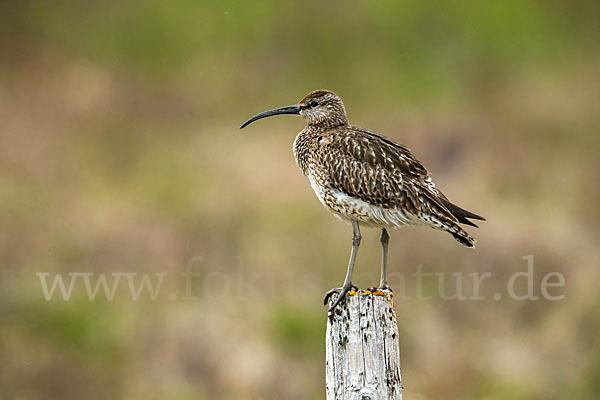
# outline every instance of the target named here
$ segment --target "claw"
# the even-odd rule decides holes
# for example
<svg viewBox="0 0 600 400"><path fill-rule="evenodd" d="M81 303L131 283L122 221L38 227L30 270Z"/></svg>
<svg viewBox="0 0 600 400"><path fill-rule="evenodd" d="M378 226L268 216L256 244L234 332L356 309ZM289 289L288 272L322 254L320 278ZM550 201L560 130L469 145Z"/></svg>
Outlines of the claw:
<svg viewBox="0 0 600 400"><path fill-rule="evenodd" d="M393 292L393 291L390 286L386 283L382 284L381 284L378 289L381 290L388 290L392 292Z"/></svg>
<svg viewBox="0 0 600 400"><path fill-rule="evenodd" d="M333 294L335 293L339 294L339 295L329 309L329 312L333 311L338 304L344 299L346 295L351 289L358 290L357 286L351 283L340 288L334 288L326 292L324 299L324 305L326 305Z"/></svg>
<svg viewBox="0 0 600 400"><path fill-rule="evenodd" d="M343 289L341 288L333 288L326 292L323 303L326 306L331 296L335 293L341 293L339 292Z"/></svg>

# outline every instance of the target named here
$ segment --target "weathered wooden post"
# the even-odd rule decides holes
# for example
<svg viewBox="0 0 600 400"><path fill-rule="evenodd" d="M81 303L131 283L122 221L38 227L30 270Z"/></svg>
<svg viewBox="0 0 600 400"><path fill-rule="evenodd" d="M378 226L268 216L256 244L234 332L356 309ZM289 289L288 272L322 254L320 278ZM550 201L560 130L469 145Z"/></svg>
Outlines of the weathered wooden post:
<svg viewBox="0 0 600 400"><path fill-rule="evenodd" d="M361 290L357 292L349 292L347 299L340 304L328 318L326 338L326 388L327 400L402 400L402 392L398 330L392 291ZM335 301L335 294L329 303Z"/></svg>

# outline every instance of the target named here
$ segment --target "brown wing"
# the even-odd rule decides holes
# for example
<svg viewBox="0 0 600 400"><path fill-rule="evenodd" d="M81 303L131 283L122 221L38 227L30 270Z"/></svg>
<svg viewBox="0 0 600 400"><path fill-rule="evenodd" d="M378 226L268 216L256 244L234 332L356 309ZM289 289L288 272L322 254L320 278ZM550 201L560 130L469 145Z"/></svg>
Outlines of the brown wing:
<svg viewBox="0 0 600 400"><path fill-rule="evenodd" d="M453 222L459 222L443 203L449 201L434 185L427 170L412 154L409 149L369 130L351 126L343 132L331 132L328 140L323 141L328 148L323 150L322 157L316 157L322 160L323 166L328 173L330 183L339 190L349 195L370 203L387 208L399 207L421 218L430 215L440 216Z"/></svg>

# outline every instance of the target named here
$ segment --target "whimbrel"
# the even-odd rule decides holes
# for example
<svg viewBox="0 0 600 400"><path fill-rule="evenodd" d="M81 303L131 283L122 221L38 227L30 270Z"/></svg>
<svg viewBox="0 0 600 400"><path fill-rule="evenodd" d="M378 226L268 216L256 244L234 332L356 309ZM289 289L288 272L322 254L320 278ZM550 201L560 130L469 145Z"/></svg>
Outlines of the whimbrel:
<svg viewBox="0 0 600 400"><path fill-rule="evenodd" d="M336 94L327 90L316 90L305 96L298 104L262 112L247 120L240 129L259 119L279 114L294 114L302 116L308 125L296 136L293 146L294 156L301 171L308 179L315 193L323 205L336 216L351 223L353 228L352 247L347 273L342 287L332 289L326 293L324 301L325 305L332 293L340 293L330 310L336 307L350 289L358 289L351 281L358 249L361 241L360 225L381 228L382 257L380 289L390 289L386 277L389 235L387 229L405 226L427 226L450 233L459 242L467 247L475 247L475 240L458 224L464 224L476 227L469 219L485 220L484 218L455 205L436 187L429 172L413 155L409 149L373 131L349 124L343 102Z"/></svg>

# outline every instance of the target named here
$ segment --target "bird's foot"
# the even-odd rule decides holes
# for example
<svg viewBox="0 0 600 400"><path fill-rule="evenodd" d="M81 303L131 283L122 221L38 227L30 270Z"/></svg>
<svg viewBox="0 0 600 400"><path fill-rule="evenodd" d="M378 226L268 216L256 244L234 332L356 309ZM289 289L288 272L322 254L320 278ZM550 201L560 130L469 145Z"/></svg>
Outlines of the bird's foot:
<svg viewBox="0 0 600 400"><path fill-rule="evenodd" d="M358 287L350 282L351 283L347 284L340 288L333 288L326 293L324 299L324 305L328 305L327 304L331 296L335 293L339 294L337 298L333 304L329 307L329 312L333 311L338 304L343 300L346 295L351 289L358 290Z"/></svg>
<svg viewBox="0 0 600 400"><path fill-rule="evenodd" d="M388 286L387 282L382 282L378 288L380 290L388 290L392 292L394 292L393 291L389 285Z"/></svg>

